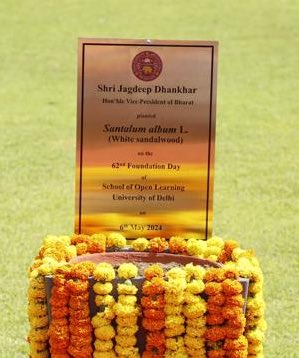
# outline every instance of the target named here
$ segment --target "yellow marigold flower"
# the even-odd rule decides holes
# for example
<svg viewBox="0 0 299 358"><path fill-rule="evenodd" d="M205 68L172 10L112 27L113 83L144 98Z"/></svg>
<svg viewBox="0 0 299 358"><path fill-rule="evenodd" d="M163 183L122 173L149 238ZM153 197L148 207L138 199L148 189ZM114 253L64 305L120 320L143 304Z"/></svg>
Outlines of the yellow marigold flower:
<svg viewBox="0 0 299 358"><path fill-rule="evenodd" d="M122 248L126 246L126 238L122 235L118 233L110 233L107 238L107 242L106 243L107 247L111 247Z"/></svg>
<svg viewBox="0 0 299 358"><path fill-rule="evenodd" d="M206 356L206 352L205 347L203 347L199 349L195 349L187 347L186 346L186 350L187 354L191 357L198 358L204 358L208 357Z"/></svg>
<svg viewBox="0 0 299 358"><path fill-rule="evenodd" d="M46 350L48 346L48 342L40 342L31 340L30 343L31 348L32 348L37 351L41 351Z"/></svg>
<svg viewBox="0 0 299 358"><path fill-rule="evenodd" d="M197 265L193 265L193 263L188 263L190 264L185 265L186 278L188 282L191 282L193 280L201 280L204 278L206 271L202 266Z"/></svg>
<svg viewBox="0 0 299 358"><path fill-rule="evenodd" d="M35 316L29 317L30 324L32 328L40 328L48 326L49 321L48 319L48 315L43 315L45 316Z"/></svg>
<svg viewBox="0 0 299 358"><path fill-rule="evenodd" d="M96 306L102 306L100 305L111 307L114 305L115 301L114 297L108 294L106 295L96 295L95 300Z"/></svg>
<svg viewBox="0 0 299 358"><path fill-rule="evenodd" d="M184 315L188 318L193 319L197 318L201 316L205 313L207 309L207 305L205 301L202 299L197 303L196 304L186 305L183 306L183 311Z"/></svg>
<svg viewBox="0 0 299 358"><path fill-rule="evenodd" d="M108 326L110 324L111 320L106 318L104 318L97 314L97 315L94 316L91 321L93 327L96 328L102 327L104 326Z"/></svg>
<svg viewBox="0 0 299 358"><path fill-rule="evenodd" d="M77 255L77 251L76 246L72 245L66 247L66 260L69 261L73 258L75 258Z"/></svg>
<svg viewBox="0 0 299 358"><path fill-rule="evenodd" d="M30 347L30 357L35 358L48 358L50 357L49 352L48 350L38 351L40 350L35 350L34 348Z"/></svg>
<svg viewBox="0 0 299 358"><path fill-rule="evenodd" d="M177 315L181 314L182 310L182 305L174 305L173 303L169 303L164 306L164 311L166 315Z"/></svg>
<svg viewBox="0 0 299 358"><path fill-rule="evenodd" d="M147 250L149 246L149 241L145 238L138 238L132 242L132 247L134 251L143 252Z"/></svg>
<svg viewBox="0 0 299 358"><path fill-rule="evenodd" d="M116 335L115 340L117 343L118 344L123 347L132 347L136 345L137 341L136 337L133 335L134 336L120 335Z"/></svg>
<svg viewBox="0 0 299 358"><path fill-rule="evenodd" d="M216 255L208 255L210 256L206 256L206 260L207 259L211 261L216 262L218 261L218 256Z"/></svg>
<svg viewBox="0 0 299 358"><path fill-rule="evenodd" d="M113 350L109 350L111 351L103 351L105 352L98 351L94 351L93 354L93 358L117 358L117 356Z"/></svg>
<svg viewBox="0 0 299 358"><path fill-rule="evenodd" d="M118 284L117 286L117 290L119 295L134 295L136 294L138 290L136 286L134 286L130 280L126 280L126 282L121 284Z"/></svg>
<svg viewBox="0 0 299 358"><path fill-rule="evenodd" d="M182 323L182 325L177 325L176 327L170 328L165 328L164 332L165 332L166 337L173 337L182 335L185 331L185 327Z"/></svg>
<svg viewBox="0 0 299 358"><path fill-rule="evenodd" d="M199 257L203 257L204 253L205 250L207 246L206 241L204 241L196 239L189 239L187 242L187 253L191 256Z"/></svg>
<svg viewBox="0 0 299 358"><path fill-rule="evenodd" d="M203 315L203 316L193 319L187 319L187 326L191 328L191 327L197 330L203 327L205 327L206 323L206 316Z"/></svg>
<svg viewBox="0 0 299 358"><path fill-rule="evenodd" d="M113 308L115 313L118 317L127 316L138 316L140 313L140 308L138 307L124 305L120 303L116 303Z"/></svg>
<svg viewBox="0 0 299 358"><path fill-rule="evenodd" d="M181 336L174 338L167 338L166 341L165 345L168 350L176 351L181 350L184 346L185 345L183 337L179 337Z"/></svg>
<svg viewBox="0 0 299 358"><path fill-rule="evenodd" d="M133 306L135 305L137 301L137 297L132 295L119 295L118 298L118 303L122 304L123 305Z"/></svg>
<svg viewBox="0 0 299 358"><path fill-rule="evenodd" d="M186 330L186 335L193 337L203 337L206 330L206 327L197 328L187 325Z"/></svg>
<svg viewBox="0 0 299 358"><path fill-rule="evenodd" d="M207 246L209 247L213 246L216 247L220 247L218 248L223 249L224 247L224 240L221 238L217 236L214 236L210 238L207 241Z"/></svg>
<svg viewBox="0 0 299 358"><path fill-rule="evenodd" d="M131 263L124 263L120 265L117 271L120 278L127 279L133 278L137 276L138 274L138 270L137 266Z"/></svg>
<svg viewBox="0 0 299 358"><path fill-rule="evenodd" d="M99 234L94 234L90 236L90 241L91 241L96 244L98 249L100 249L100 252L104 252L106 248L106 236L103 234L101 234L97 233Z"/></svg>
<svg viewBox="0 0 299 358"><path fill-rule="evenodd" d="M256 294L262 291L263 287L263 283L261 282L250 282L249 287L249 293L252 294Z"/></svg>
<svg viewBox="0 0 299 358"><path fill-rule="evenodd" d="M41 303L37 303L34 301L30 301L28 307L27 306L27 311L29 316L43 316L47 314L47 307L46 305Z"/></svg>
<svg viewBox="0 0 299 358"><path fill-rule="evenodd" d="M263 331L257 328L258 329L252 330L250 330L245 333L246 337L249 343L255 345L261 344L263 342L264 338L265 335Z"/></svg>
<svg viewBox="0 0 299 358"><path fill-rule="evenodd" d="M139 358L138 348L134 347L124 347L117 344L115 346L115 352L121 357L138 358Z"/></svg>
<svg viewBox="0 0 299 358"><path fill-rule="evenodd" d="M184 294L185 302L185 303L190 304L194 304L200 302L201 298L198 296L186 291Z"/></svg>
<svg viewBox="0 0 299 358"><path fill-rule="evenodd" d="M94 344L96 351L104 352L111 351L113 348L113 342L112 340L108 340L104 341L102 340L96 339L94 343Z"/></svg>
<svg viewBox="0 0 299 358"><path fill-rule="evenodd" d="M162 278L164 275L164 271L160 265L158 264L152 264L144 270L144 275L147 280L153 280L151 279L155 277L159 278Z"/></svg>
<svg viewBox="0 0 299 358"><path fill-rule="evenodd" d="M186 289L187 284L185 279L178 279L174 280L170 280L165 282L165 291L169 294L183 294L185 289Z"/></svg>
<svg viewBox="0 0 299 358"><path fill-rule="evenodd" d="M110 325L106 325L108 326L102 326L94 330L94 333L97 339L107 341L113 339L115 336L115 332L114 328Z"/></svg>
<svg viewBox="0 0 299 358"><path fill-rule="evenodd" d="M206 251L205 249L204 256L207 257L214 256L218 257L222 250L220 247L214 246L207 246Z"/></svg>
<svg viewBox="0 0 299 358"><path fill-rule="evenodd" d="M196 338L191 336L187 334L186 336L185 334L185 340L184 338L185 344L186 346L193 349L199 349L203 347L204 345L204 339L199 339L197 336Z"/></svg>
<svg viewBox="0 0 299 358"><path fill-rule="evenodd" d="M181 279L185 280L186 278L186 274L185 270L179 267L175 267L171 269L166 273L166 277L169 279Z"/></svg>
<svg viewBox="0 0 299 358"><path fill-rule="evenodd" d="M103 307L103 310L97 313L97 316L103 319L111 320L114 319L115 315L113 310L112 307L105 306L100 307L102 308Z"/></svg>
<svg viewBox="0 0 299 358"><path fill-rule="evenodd" d="M132 327L137 325L138 316L132 316L128 317L122 316L123 317L118 316L116 319L116 322L119 326L124 327Z"/></svg>
<svg viewBox="0 0 299 358"><path fill-rule="evenodd" d="M36 299L45 299L46 297L46 292L45 288L41 289L34 289L31 287L29 287L28 292L29 301Z"/></svg>
<svg viewBox="0 0 299 358"><path fill-rule="evenodd" d="M168 328L173 328L177 326L177 325L184 324L185 320L183 316L181 315L167 315L165 319L165 327Z"/></svg>
<svg viewBox="0 0 299 358"><path fill-rule="evenodd" d="M184 301L184 293L170 293L166 292L164 297L166 302L166 304L181 305Z"/></svg>
<svg viewBox="0 0 299 358"><path fill-rule="evenodd" d="M117 328L117 333L122 336L132 336L137 333L138 329L139 331L139 326L137 325L129 326L126 327L118 325Z"/></svg>
<svg viewBox="0 0 299 358"><path fill-rule="evenodd" d="M29 332L30 342L31 340L36 341L43 342L47 342L49 337L48 334L48 328L46 327L44 328L39 328L37 329L31 328Z"/></svg>
<svg viewBox="0 0 299 358"><path fill-rule="evenodd" d="M176 351L166 350L165 355L164 353L164 358L189 358L186 352L185 353L185 349L184 347L183 351Z"/></svg>
<svg viewBox="0 0 299 358"><path fill-rule="evenodd" d="M105 295L109 294L112 290L113 289L113 285L109 282L103 283L98 282L94 284L93 287L94 292L98 295Z"/></svg>
<svg viewBox="0 0 299 358"><path fill-rule="evenodd" d="M109 282L115 279L115 273L114 269L112 265L108 263L99 263L94 270L93 275L95 280L103 282Z"/></svg>
<svg viewBox="0 0 299 358"><path fill-rule="evenodd" d="M203 292L205 288L205 285L203 281L201 280L193 280L189 283L187 283L187 287L186 288L187 292L194 294L199 294Z"/></svg>

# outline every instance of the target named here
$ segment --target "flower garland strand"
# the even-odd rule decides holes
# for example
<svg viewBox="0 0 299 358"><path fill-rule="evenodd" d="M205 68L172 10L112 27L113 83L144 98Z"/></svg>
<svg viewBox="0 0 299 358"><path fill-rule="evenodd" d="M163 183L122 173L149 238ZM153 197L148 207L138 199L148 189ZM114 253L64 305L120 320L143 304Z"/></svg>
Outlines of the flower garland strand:
<svg viewBox="0 0 299 358"><path fill-rule="evenodd" d="M71 357L78 358L92 358L92 329L90 317L89 302L89 283L88 279L94 270L94 264L87 262L72 264L69 276L70 278L67 282L67 286L70 294L69 305L69 320L70 344L68 348L68 352Z"/></svg>
<svg viewBox="0 0 299 358"><path fill-rule="evenodd" d="M113 348L114 346L113 339L115 336L115 331L112 325L112 321L115 316L113 308L115 301L111 293L113 289L111 281L113 281L115 277L115 272L111 264L105 263L101 263L96 266L93 274L94 280L97 282L92 286L95 293L95 303L99 310L96 315L92 319L92 323L94 330L94 334L96 338L94 345L95 349L93 355L94 358L112 358L117 357Z"/></svg>
<svg viewBox="0 0 299 358"><path fill-rule="evenodd" d="M186 277L187 285L185 293L185 304L183 307L183 312L186 318L186 333L184 339L187 353L190 357L199 358L206 358L205 341L204 336L206 323L205 314L207 309L207 305L205 301L201 296L201 295L205 288L203 280L205 273L205 269L200 266L195 266L191 263L185 266Z"/></svg>
<svg viewBox="0 0 299 358"><path fill-rule="evenodd" d="M115 351L120 358L140 358L139 351L137 345L137 339L135 335L138 330L138 326L137 321L140 314L140 309L137 303L137 296L136 296L138 289L133 284L131 280L138 275L138 270L137 266L131 263L125 263L120 265L117 271L118 275L122 282L117 284L118 300L114 305L114 312L116 316L117 332L115 339L116 343L115 347Z"/></svg>
<svg viewBox="0 0 299 358"><path fill-rule="evenodd" d="M69 292L66 284L68 275L70 272L70 266L65 265L57 269L55 274L53 278L53 285L51 293L50 306L51 304L51 322L49 330L49 338L51 357L65 357L65 358L69 357L67 350L70 342L69 323L68 319L69 313L69 309L68 305L69 301Z"/></svg>
<svg viewBox="0 0 299 358"><path fill-rule="evenodd" d="M164 310L166 315L165 320L166 349L165 356L166 358L175 357L183 358L187 357L183 335L185 332L185 317L183 314L184 294L187 286L186 277L186 273L184 269L177 267L169 270L166 274L168 280L165 284L165 300L166 302Z"/></svg>
<svg viewBox="0 0 299 358"><path fill-rule="evenodd" d="M144 270L145 280L142 289L143 296L141 301L143 318L142 323L147 333L146 336L146 349L142 356L144 358L160 358L164 357L165 347L165 336L164 332L165 320L165 315L164 311L165 303L164 297L165 287L165 281L163 280L164 272L162 268L157 264L153 264Z"/></svg>
<svg viewBox="0 0 299 358"><path fill-rule="evenodd" d="M29 353L30 357L35 358L45 358L49 357L48 344L48 316L46 300L46 293L45 286L44 277L40 275L40 276L30 278L28 292L28 309L27 309L29 320L30 325L30 329L28 337L28 341L30 345L30 349Z"/></svg>

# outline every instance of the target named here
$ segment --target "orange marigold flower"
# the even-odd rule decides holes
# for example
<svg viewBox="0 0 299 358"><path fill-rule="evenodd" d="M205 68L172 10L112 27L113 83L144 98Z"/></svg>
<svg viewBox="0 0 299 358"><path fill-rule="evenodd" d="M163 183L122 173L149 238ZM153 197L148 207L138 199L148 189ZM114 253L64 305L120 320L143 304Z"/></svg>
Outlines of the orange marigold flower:
<svg viewBox="0 0 299 358"><path fill-rule="evenodd" d="M207 352L207 357L210 358L221 358L225 357L225 351L222 349L215 349L217 350L212 350Z"/></svg>
<svg viewBox="0 0 299 358"><path fill-rule="evenodd" d="M238 281L234 279L227 279L225 280L224 280L222 285L223 289L223 293L224 291L225 295L230 296L236 295L242 293L243 289L243 288L242 284Z"/></svg>
<svg viewBox="0 0 299 358"><path fill-rule="evenodd" d="M72 335L77 336L85 336L89 335L92 331L93 330L91 325L89 324L85 324L80 326L70 325L69 330Z"/></svg>
<svg viewBox="0 0 299 358"><path fill-rule="evenodd" d="M216 295L222 292L222 284L217 282L207 282L205 286L205 293L210 296Z"/></svg>
<svg viewBox="0 0 299 358"><path fill-rule="evenodd" d="M74 234L71 238L71 243L72 245L76 245L82 243L88 243L90 239L90 236L89 235L81 234Z"/></svg>
<svg viewBox="0 0 299 358"><path fill-rule="evenodd" d="M244 299L240 293L239 295L227 296L225 300L225 304L228 306L234 306L243 307L244 303Z"/></svg>
<svg viewBox="0 0 299 358"><path fill-rule="evenodd" d="M240 337L243 333L244 331L244 327L238 327L240 328L234 327L228 325L225 327L226 333L226 338L231 339L236 339Z"/></svg>
<svg viewBox="0 0 299 358"><path fill-rule="evenodd" d="M226 334L225 329L224 327L212 327L207 329L204 335L207 340L214 342L224 339Z"/></svg>
<svg viewBox="0 0 299 358"><path fill-rule="evenodd" d="M164 307L165 305L165 301L163 295L155 295L157 296L149 297L143 296L141 299L141 305L146 308L151 309L159 309Z"/></svg>
<svg viewBox="0 0 299 358"><path fill-rule="evenodd" d="M163 320L156 320L145 318L142 321L143 327L147 330L152 332L153 331L158 331L164 328L165 324L164 318Z"/></svg>
<svg viewBox="0 0 299 358"><path fill-rule="evenodd" d="M161 278L155 277L150 281L145 281L143 285L142 290L143 294L148 295L153 295L162 294L165 290L165 281Z"/></svg>
<svg viewBox="0 0 299 358"><path fill-rule="evenodd" d="M70 291L72 295L79 295L86 292L87 291L89 287L89 283L88 281L76 280L71 279L67 281L67 286Z"/></svg>
<svg viewBox="0 0 299 358"><path fill-rule="evenodd" d="M151 309L145 309L143 312L143 314L146 318L156 320L161 320L165 318L165 314L163 310Z"/></svg>
<svg viewBox="0 0 299 358"><path fill-rule="evenodd" d="M79 262L81 263L77 263L73 264L71 269L70 276L71 277L75 279L87 280L90 275L93 271L93 269L95 266L94 264L87 262ZM91 264L93 268L91 269Z"/></svg>
<svg viewBox="0 0 299 358"><path fill-rule="evenodd" d="M223 319L222 315L212 314L208 314L206 317L206 321L208 325L221 325L224 321L224 317Z"/></svg>
<svg viewBox="0 0 299 358"><path fill-rule="evenodd" d="M171 237L169 241L169 248L171 253L178 254L187 254L187 242L184 238L178 237Z"/></svg>
<svg viewBox="0 0 299 358"><path fill-rule="evenodd" d="M72 345L71 344L68 348L68 353L74 357L79 358L91 358L92 353L92 349L91 345L86 346L82 347L79 347L79 348Z"/></svg>
<svg viewBox="0 0 299 358"><path fill-rule="evenodd" d="M225 272L223 268L211 268L206 271L205 277L204 277L207 282L215 281L218 282L222 282L225 278Z"/></svg>
<svg viewBox="0 0 299 358"><path fill-rule="evenodd" d="M84 309L81 309L75 310L71 308L69 309L69 313L72 318L75 318L79 320L81 319L88 318L90 313L89 308L88 306L85 306Z"/></svg>
<svg viewBox="0 0 299 358"><path fill-rule="evenodd" d="M144 270L144 275L147 280L152 280L152 278L157 277L157 278L161 278L164 276L164 272L161 266L157 264L152 264L154 265L151 265Z"/></svg>
<svg viewBox="0 0 299 358"><path fill-rule="evenodd" d="M63 307L59 307L59 309L53 309L53 306L51 309L51 315L52 319L57 319L62 318L67 316L69 312L69 310L67 306L61 306Z"/></svg>
<svg viewBox="0 0 299 358"><path fill-rule="evenodd" d="M149 243L149 250L152 252L157 252L155 253L164 252L167 248L168 250L168 243L165 239L165 238L156 237L152 239L151 239Z"/></svg>
<svg viewBox="0 0 299 358"><path fill-rule="evenodd" d="M219 260L219 261L223 263L229 261L231 261L232 258L231 257L232 252L235 248L239 247L239 243L237 241L233 240L227 240L226 242L225 240L224 248L220 255Z"/></svg>
<svg viewBox="0 0 299 358"><path fill-rule="evenodd" d="M248 345L248 342L245 336L241 335L238 339L227 339L225 340L223 348L227 351L230 350L243 350L247 349Z"/></svg>
<svg viewBox="0 0 299 358"><path fill-rule="evenodd" d="M241 316L243 315L243 311L242 308L235 306L224 306L222 310L222 314L224 318L230 320L235 318L236 317Z"/></svg>
<svg viewBox="0 0 299 358"><path fill-rule="evenodd" d="M220 293L213 296L209 296L207 300L208 305L212 305L221 306L226 302L226 298L224 294L222 293Z"/></svg>
<svg viewBox="0 0 299 358"><path fill-rule="evenodd" d="M151 347L165 346L166 339L165 335L163 331L160 331L156 332L152 332L148 333L146 338L147 340L147 344L150 348Z"/></svg>
<svg viewBox="0 0 299 358"><path fill-rule="evenodd" d="M213 304L209 304L208 302L208 311L210 314L221 315L222 311L222 306L215 305Z"/></svg>
<svg viewBox="0 0 299 358"><path fill-rule="evenodd" d="M229 320L228 325L231 328L244 328L246 324L246 319L244 315L240 315L235 317L234 317Z"/></svg>

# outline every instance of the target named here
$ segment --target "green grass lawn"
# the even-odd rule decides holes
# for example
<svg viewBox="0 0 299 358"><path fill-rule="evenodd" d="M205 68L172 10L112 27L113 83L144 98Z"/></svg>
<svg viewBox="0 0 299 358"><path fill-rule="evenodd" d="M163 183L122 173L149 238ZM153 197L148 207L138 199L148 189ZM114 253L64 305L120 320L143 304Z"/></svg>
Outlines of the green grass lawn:
<svg viewBox="0 0 299 358"><path fill-rule="evenodd" d="M264 357L286 358L299 357L298 322L298 184L299 150L298 109L298 57L299 35L298 20L299 2L295 0L204 1L188 0L159 1L113 0L90 1L66 0L37 1L1 0L0 5L0 146L1 195L0 208L1 225L0 256L0 358L26 357L26 339L27 326L26 311L26 270L46 234L72 233L73 227L74 203L77 37L102 37L216 40L220 42L218 90L214 232L220 236L237 238L244 247L254 247L264 269L268 328Z"/></svg>

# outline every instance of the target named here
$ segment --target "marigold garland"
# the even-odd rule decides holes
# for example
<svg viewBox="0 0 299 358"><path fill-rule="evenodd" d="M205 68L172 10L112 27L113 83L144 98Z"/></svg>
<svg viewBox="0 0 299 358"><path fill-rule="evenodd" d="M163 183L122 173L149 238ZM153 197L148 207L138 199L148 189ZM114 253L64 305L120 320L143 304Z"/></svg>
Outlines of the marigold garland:
<svg viewBox="0 0 299 358"><path fill-rule="evenodd" d="M117 329L117 333L115 337L116 344L115 347L115 351L119 358L136 358L140 357L137 345L137 339L135 335L138 329L137 321L140 314L140 309L137 303L137 299L136 295L138 290L133 284L131 280L138 275L138 270L137 266L131 263L125 263L120 265L117 271L118 277L123 281L117 285L118 297L118 301L114 305L113 309L116 316Z"/></svg>
<svg viewBox="0 0 299 358"><path fill-rule="evenodd" d="M263 276L257 259L253 251L241 249L237 241L213 237L204 241L174 236L168 240L158 237L152 239L138 238L131 243L133 251L148 251L156 253L169 251L173 254L188 255L224 263L222 268L205 269L191 264L171 269L166 274L167 278L163 280L165 270L152 264L151 270L146 270L146 279L142 288L141 304L137 299L138 288L132 284L132 279L138 275L138 268L132 264L123 264L117 269L120 280L117 285L118 299L116 304L112 292L115 271L111 265L102 263L96 267L90 263L68 264L72 258L88 253L101 253L107 251L121 250L127 245L125 237L118 233L112 233L107 238L104 234L63 236L47 236L29 270L28 313L30 328L28 339L30 346L29 354L31 358L42 358L46 357L61 358L72 357L85 358L93 356L97 358L128 357L139 357L136 336L141 305L143 309L143 324L147 331L147 343L143 358L178 357L237 357L262 358L264 335L266 324L264 319L265 305L263 297ZM94 276L95 303L99 310L90 322L89 314L89 276ZM46 275L53 275L53 285L50 302L51 310L51 322L49 327L45 282ZM246 316L243 312L242 286L238 280L238 276L250 279L248 299L246 303ZM96 338L92 347L92 335L93 331Z"/></svg>
<svg viewBox="0 0 299 358"><path fill-rule="evenodd" d="M150 357L161 358L164 356L165 348L165 335L164 331L165 323L165 315L164 311L165 303L164 298L165 286L165 282L163 279L164 273L162 268L158 265L154 264L145 269L144 273L145 279L142 289L143 297L148 299L144 299L141 303L143 309L142 313L144 318L142 322L143 326L147 332L146 339L146 349L142 357L145 358ZM158 300L160 300L160 304L157 308L152 308L152 303Z"/></svg>
<svg viewBox="0 0 299 358"><path fill-rule="evenodd" d="M206 356L205 343L204 337L206 320L205 317L206 307L206 303L201 295L205 287L203 280L205 273L205 269L200 266L194 266L192 263L185 266L186 278L186 282L187 282L184 300L183 312L186 319L186 333L184 337L184 341L187 353L189 357L199 358L203 358Z"/></svg>
<svg viewBox="0 0 299 358"><path fill-rule="evenodd" d="M115 301L111 293L113 287L111 281L113 281L115 277L115 272L113 266L107 263L100 263L95 267L93 274L94 279L96 282L93 287L95 294L95 303L98 308L98 312L92 319L92 325L94 329L94 334L96 338L94 344L95 349L94 352L94 357L115 357L113 339L115 336L115 331L111 324L111 323L115 316L113 308Z"/></svg>
<svg viewBox="0 0 299 358"><path fill-rule="evenodd" d="M69 279L66 284L69 292L69 321L70 343L67 349L68 354L72 357L77 358L91 358L93 350L92 347L92 330L89 307L89 284L88 279L94 270L94 264L87 262L80 263L72 264L69 275Z"/></svg>

